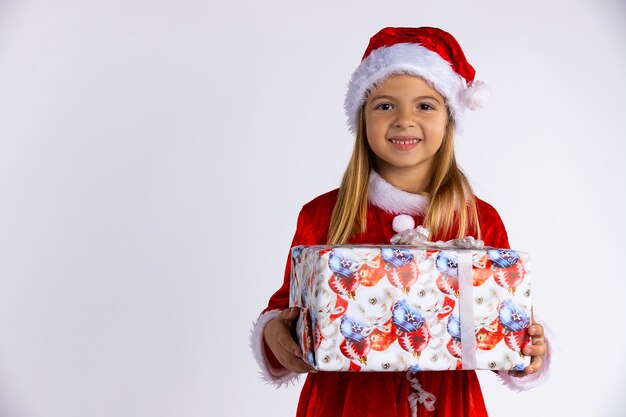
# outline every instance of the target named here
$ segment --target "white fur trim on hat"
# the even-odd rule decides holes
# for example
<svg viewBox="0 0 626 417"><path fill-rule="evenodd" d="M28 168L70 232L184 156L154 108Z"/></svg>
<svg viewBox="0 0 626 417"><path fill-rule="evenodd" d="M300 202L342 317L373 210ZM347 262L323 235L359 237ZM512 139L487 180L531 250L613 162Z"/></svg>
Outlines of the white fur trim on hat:
<svg viewBox="0 0 626 417"><path fill-rule="evenodd" d="M437 53L418 44L400 43L392 46L380 48L374 51L365 59L361 63L354 72L349 83L344 105L345 112L348 117L348 124L351 132L356 133L358 112L372 89L393 74L404 73L418 76L424 79L438 91L445 98L451 116L455 121L458 131L462 126L462 118L466 105L464 101L466 86L466 81L452 68L450 64Z"/></svg>
<svg viewBox="0 0 626 417"><path fill-rule="evenodd" d="M282 312L279 310L270 310L260 315L256 322L253 326L250 339L250 346L253 352L253 355L260 369L261 379L266 382L276 386L278 388L283 385L286 386L297 381L300 375L285 368L274 368L268 360L265 353L264 340L263 334L266 324Z"/></svg>
<svg viewBox="0 0 626 417"><path fill-rule="evenodd" d="M371 171L370 176L368 190L368 199L371 204L393 214L406 214L411 215L424 214L428 204L428 198L424 196L407 192L399 189L395 187L382 178L376 171Z"/></svg>

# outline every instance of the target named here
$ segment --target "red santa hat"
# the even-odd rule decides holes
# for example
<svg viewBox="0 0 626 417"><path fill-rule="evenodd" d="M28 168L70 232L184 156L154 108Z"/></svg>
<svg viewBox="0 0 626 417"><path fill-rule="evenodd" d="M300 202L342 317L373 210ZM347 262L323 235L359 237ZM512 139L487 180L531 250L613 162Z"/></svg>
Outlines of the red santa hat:
<svg viewBox="0 0 626 417"><path fill-rule="evenodd" d="M455 122L458 129L462 129L462 119L465 108L473 110L484 107L491 95L486 84L475 79L475 70L467 61L461 47L452 35L438 28L422 27L418 28L384 28L371 38L360 64L354 72L349 83L344 105L350 131L356 132L358 113L371 90L391 75L401 73L418 76L424 79L444 97L451 117Z"/></svg>

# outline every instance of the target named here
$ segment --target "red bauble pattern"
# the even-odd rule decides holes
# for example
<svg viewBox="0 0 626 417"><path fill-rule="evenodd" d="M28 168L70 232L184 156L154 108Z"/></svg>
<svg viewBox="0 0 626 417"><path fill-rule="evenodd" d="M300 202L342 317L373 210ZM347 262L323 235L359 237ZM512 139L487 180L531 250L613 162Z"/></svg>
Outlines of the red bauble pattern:
<svg viewBox="0 0 626 417"><path fill-rule="evenodd" d="M386 324L385 322L384 328L389 329L388 331L384 331L379 329L374 329L369 336L370 341L372 350L379 351L383 351L387 349L391 344L397 340L397 328L393 323L391 318Z"/></svg>
<svg viewBox="0 0 626 417"><path fill-rule="evenodd" d="M440 274L436 282L437 286L441 292L451 296L458 297L459 285L457 276L452 276Z"/></svg>
<svg viewBox="0 0 626 417"><path fill-rule="evenodd" d="M509 332L504 335L504 339L507 346L512 350L516 352L521 352L523 348L531 344L533 342L527 332L527 328L523 330L518 332Z"/></svg>
<svg viewBox="0 0 626 417"><path fill-rule="evenodd" d="M329 279L328 283L330 288L339 295L347 297L351 299L355 299L355 289L359 286L359 282L356 276L352 275L347 277L339 276L333 274Z"/></svg>
<svg viewBox="0 0 626 417"><path fill-rule="evenodd" d="M376 285L387 273L384 262L379 254L369 263L362 265L357 272L360 284L364 286L370 287Z"/></svg>
<svg viewBox="0 0 626 417"><path fill-rule="evenodd" d="M516 264L508 268L495 268L494 275L495 282L502 287L508 290L514 295L516 287L523 281L526 272L521 258Z"/></svg>
<svg viewBox="0 0 626 417"><path fill-rule="evenodd" d="M405 266L399 268L395 268L389 272L388 277L389 282L396 287L402 289L404 293L408 293L409 289L416 283L419 275L419 270L415 262L411 262L411 263Z"/></svg>
<svg viewBox="0 0 626 417"><path fill-rule="evenodd" d="M476 334L476 344L478 349L485 350L490 350L494 348L503 338L503 329L497 317L490 325L490 327L495 328L495 331L491 331L485 328L480 328Z"/></svg>
<svg viewBox="0 0 626 417"><path fill-rule="evenodd" d="M420 352L427 346L430 340L430 334L428 328L426 324L415 332L403 332L398 336L398 340L401 347L406 351L413 354L417 357L419 357Z"/></svg>
<svg viewBox="0 0 626 417"><path fill-rule="evenodd" d="M352 342L345 340L340 344L340 350L342 354L353 361L366 365L367 363L367 355L371 349L371 342L367 338L360 342Z"/></svg>
<svg viewBox="0 0 626 417"><path fill-rule="evenodd" d="M455 357L455 358L460 359L462 350L461 342L452 338L448 341L447 346L448 351Z"/></svg>

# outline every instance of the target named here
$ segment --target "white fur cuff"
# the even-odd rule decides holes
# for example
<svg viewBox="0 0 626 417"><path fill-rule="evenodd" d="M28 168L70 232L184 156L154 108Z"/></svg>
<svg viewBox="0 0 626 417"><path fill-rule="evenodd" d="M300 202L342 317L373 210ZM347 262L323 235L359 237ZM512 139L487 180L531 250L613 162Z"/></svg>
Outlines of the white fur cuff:
<svg viewBox="0 0 626 417"><path fill-rule="evenodd" d="M550 367L554 365L555 359L555 355L557 348L554 334L544 322L537 321L537 323L542 325L544 330L544 339L547 349L546 353L541 357L542 361L542 367L540 371L523 377L516 377L509 374L508 371L499 371L498 374L502 383L510 389L518 392L528 390L537 387L549 379Z"/></svg>
<svg viewBox="0 0 626 417"><path fill-rule="evenodd" d="M267 383L275 385L277 389L283 385L287 386L290 382L293 383L298 380L298 374L285 368L276 368L271 365L266 356L264 345L264 329L267 323L282 312L279 310L270 310L260 315L254 324L251 332L250 345L254 357L260 369L261 379Z"/></svg>

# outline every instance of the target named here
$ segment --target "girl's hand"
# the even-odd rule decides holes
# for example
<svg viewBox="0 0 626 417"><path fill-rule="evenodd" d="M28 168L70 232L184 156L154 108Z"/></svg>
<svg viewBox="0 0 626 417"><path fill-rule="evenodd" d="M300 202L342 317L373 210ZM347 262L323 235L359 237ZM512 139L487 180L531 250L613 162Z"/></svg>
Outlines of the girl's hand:
<svg viewBox="0 0 626 417"><path fill-rule="evenodd" d="M532 345L526 346L523 350L524 354L531 356L531 364L522 371L510 371L509 373L514 376L520 377L532 374L538 372L542 367L542 361L541 356L545 354L547 349L544 339L544 333L543 326L534 322L534 317L533 320L527 331L528 335L532 337Z"/></svg>
<svg viewBox="0 0 626 417"><path fill-rule="evenodd" d="M291 331L293 325L298 316L299 309L296 307L284 310L276 317L268 322L264 329L264 338L267 344L277 359L283 366L291 371L299 373L316 372L314 368L307 364L302 359L302 352L300 348L294 340Z"/></svg>

